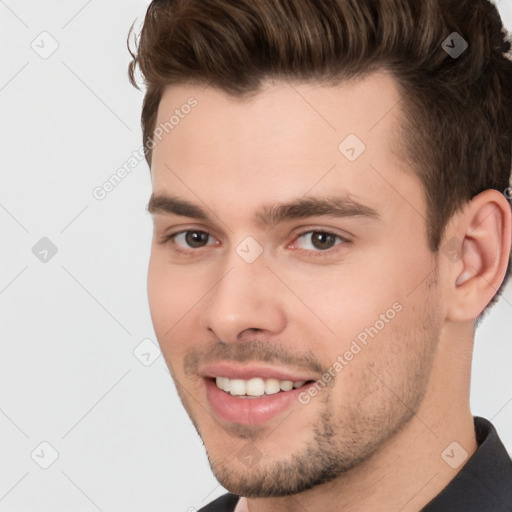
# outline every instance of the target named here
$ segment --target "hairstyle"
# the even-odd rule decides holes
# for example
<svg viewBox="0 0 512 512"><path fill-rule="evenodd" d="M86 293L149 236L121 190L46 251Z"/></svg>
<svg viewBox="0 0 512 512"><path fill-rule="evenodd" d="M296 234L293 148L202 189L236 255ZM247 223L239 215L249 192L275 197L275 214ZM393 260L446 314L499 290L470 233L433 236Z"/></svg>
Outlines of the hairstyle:
<svg viewBox="0 0 512 512"><path fill-rule="evenodd" d="M400 154L423 184L426 199L428 243L432 251L439 250L444 229L450 217L476 195L487 189L495 189L505 194L509 200L512 144L512 63L510 35L505 31L497 8L488 0L154 0L148 8L136 49L132 52L129 41L133 25L128 36L128 48L132 57L128 71L130 82L139 89L135 75L139 67L146 88L141 117L144 145L149 141L155 128L158 107L165 87L175 83L207 85L239 97L248 97L261 91L264 79L270 78L294 81L318 81L331 85L363 77L375 71L386 71L394 78L401 97ZM452 58L441 45L454 31L468 43L468 47L458 58ZM503 284L491 303L495 301L510 273L510 261ZM151 149L146 147L146 161L151 165Z"/></svg>

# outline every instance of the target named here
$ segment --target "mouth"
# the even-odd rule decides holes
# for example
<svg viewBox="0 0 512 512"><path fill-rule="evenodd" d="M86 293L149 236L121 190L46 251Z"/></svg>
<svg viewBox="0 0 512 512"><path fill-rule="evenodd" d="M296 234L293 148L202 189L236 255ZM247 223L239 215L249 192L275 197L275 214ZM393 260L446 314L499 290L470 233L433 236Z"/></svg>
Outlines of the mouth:
<svg viewBox="0 0 512 512"><path fill-rule="evenodd" d="M242 366L229 363L222 363L204 368L200 373L205 385L206 397L211 413L219 419L231 423L237 423L243 425L261 425L282 414L287 410L297 405L303 407L299 402L299 395L317 380L311 374L307 374L260 366Z"/></svg>

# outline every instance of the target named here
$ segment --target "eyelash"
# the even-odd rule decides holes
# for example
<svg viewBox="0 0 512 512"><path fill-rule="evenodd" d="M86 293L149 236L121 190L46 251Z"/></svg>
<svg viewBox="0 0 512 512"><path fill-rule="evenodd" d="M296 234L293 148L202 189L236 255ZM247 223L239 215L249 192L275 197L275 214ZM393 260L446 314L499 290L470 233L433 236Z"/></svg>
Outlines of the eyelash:
<svg viewBox="0 0 512 512"><path fill-rule="evenodd" d="M321 250L296 249L306 254L310 257L321 257L325 255L330 255L339 245L350 245L352 241L334 232L324 229L312 229L298 233L294 239L297 240L305 235L315 233L319 233L332 236L338 239L342 242L337 244L329 249ZM163 244L168 244L172 242L173 250L179 254L190 254L197 251L203 247L196 249L184 249L173 242L174 238L179 235L184 233L193 232L204 233L211 237L210 233L197 229L188 229L169 234L162 237L161 242Z"/></svg>

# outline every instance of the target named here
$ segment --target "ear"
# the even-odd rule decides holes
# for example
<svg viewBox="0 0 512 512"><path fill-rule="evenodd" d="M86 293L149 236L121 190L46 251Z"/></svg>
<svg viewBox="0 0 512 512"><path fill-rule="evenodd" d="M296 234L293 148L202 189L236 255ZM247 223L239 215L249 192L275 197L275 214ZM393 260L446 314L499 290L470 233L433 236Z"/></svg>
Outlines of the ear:
<svg viewBox="0 0 512 512"><path fill-rule="evenodd" d="M451 225L448 236L450 241L443 248L452 245L452 249L448 272L447 309L447 316L449 320L460 322L476 319L496 294L503 281L506 272L510 254L511 244L511 207L506 198L496 190L486 190L473 198L456 217ZM444 249L445 256L450 253Z"/></svg>

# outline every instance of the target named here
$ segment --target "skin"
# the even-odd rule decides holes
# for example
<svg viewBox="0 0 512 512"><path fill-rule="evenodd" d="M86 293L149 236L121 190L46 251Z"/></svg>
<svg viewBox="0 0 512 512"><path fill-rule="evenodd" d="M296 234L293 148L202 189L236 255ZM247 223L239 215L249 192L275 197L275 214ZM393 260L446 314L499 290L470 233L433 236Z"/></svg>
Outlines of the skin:
<svg viewBox="0 0 512 512"><path fill-rule="evenodd" d="M246 498L250 512L301 510L386 510L417 511L439 493L463 466L464 456L454 470L440 456L454 440L470 455L477 449L469 403L469 385L475 318L482 312L503 279L510 250L510 208L500 192L488 190L477 196L450 219L441 245L455 237L462 242L458 259L429 251L425 221L426 209L422 186L410 168L394 153L401 113L397 105L399 95L392 77L381 71L358 81L334 86L267 81L262 91L248 99L238 99L209 87L176 84L166 89L159 107L157 125L193 96L199 104L154 147L151 170L153 192L183 198L208 210L210 221L153 210L154 234L148 277L148 291L153 324L164 356L184 406L204 442L212 469L222 486ZM318 379L350 347L353 340L397 302L403 307L340 372L305 405L296 401L288 411L259 426L238 425L216 418L207 399L203 380L197 373L203 363L221 360L260 362L286 370L306 369ZM265 205L328 195L347 196L375 210L380 218L316 216L261 227L253 218ZM367 147L352 163L337 148L349 132L357 135ZM235 249L247 236L252 236L264 251L253 263L244 262ZM191 247L184 236L165 241L166 235L187 230L203 231L211 235L206 246ZM313 233L326 230L339 235L328 249L315 245ZM258 455L249 467L241 455L246 449Z"/></svg>

